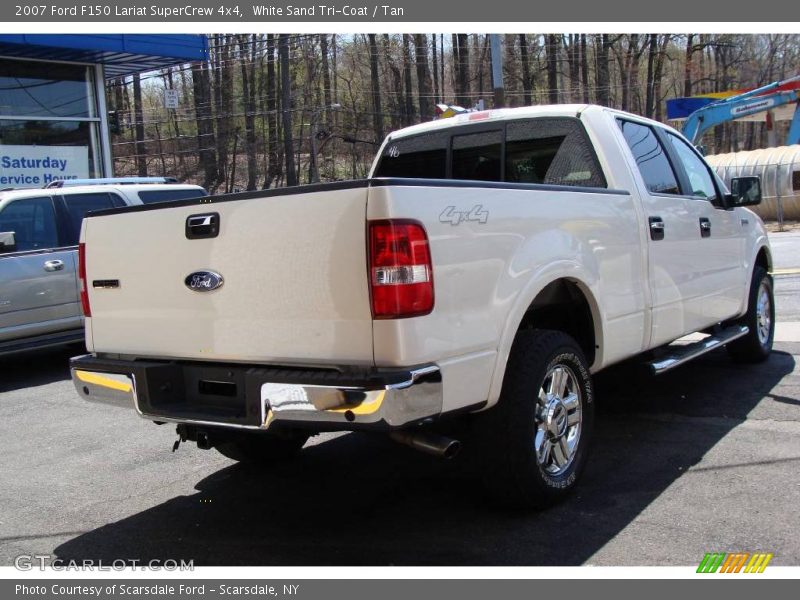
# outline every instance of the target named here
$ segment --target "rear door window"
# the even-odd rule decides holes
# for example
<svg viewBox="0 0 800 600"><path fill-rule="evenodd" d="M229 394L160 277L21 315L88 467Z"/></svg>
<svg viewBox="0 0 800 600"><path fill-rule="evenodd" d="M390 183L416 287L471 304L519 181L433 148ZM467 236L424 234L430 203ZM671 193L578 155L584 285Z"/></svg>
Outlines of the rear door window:
<svg viewBox="0 0 800 600"><path fill-rule="evenodd" d="M95 193L87 193L63 194L60 198L66 209L69 219L69 238L64 245L77 245L80 233L81 224L83 219L88 212L121 206L125 206L124 202L118 195L105 192L99 192Z"/></svg>
<svg viewBox="0 0 800 600"><path fill-rule="evenodd" d="M384 149L379 163L375 173L375 177L421 178L442 179L446 178L447 149L450 135L442 132L427 133L390 142Z"/></svg>
<svg viewBox="0 0 800 600"><path fill-rule="evenodd" d="M590 141L580 123L576 119L556 118L537 118L509 123L506 130L506 146L505 181L519 183L543 184L606 188L607 184Z"/></svg>
<svg viewBox="0 0 800 600"><path fill-rule="evenodd" d="M618 122L628 146L632 153L646 186L651 193L677 195L681 194L677 178L664 148L652 128L648 126L619 118Z"/></svg>
<svg viewBox="0 0 800 600"><path fill-rule="evenodd" d="M24 251L59 247L55 212L52 198L48 196L20 199L7 204L0 214L0 232L14 232L17 251Z"/></svg>

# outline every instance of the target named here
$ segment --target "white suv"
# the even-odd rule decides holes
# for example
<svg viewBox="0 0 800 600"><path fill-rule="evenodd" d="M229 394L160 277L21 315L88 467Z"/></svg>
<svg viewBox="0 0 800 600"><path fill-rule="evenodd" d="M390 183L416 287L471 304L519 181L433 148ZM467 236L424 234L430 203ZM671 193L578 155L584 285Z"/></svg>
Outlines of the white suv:
<svg viewBox="0 0 800 600"><path fill-rule="evenodd" d="M77 247L82 219L87 212L102 209L171 201L206 196L207 192L200 186L174 183L169 178L119 178L57 182L44 189L18 189L0 190L0 355L32 349L83 341L83 322L78 295Z"/></svg>

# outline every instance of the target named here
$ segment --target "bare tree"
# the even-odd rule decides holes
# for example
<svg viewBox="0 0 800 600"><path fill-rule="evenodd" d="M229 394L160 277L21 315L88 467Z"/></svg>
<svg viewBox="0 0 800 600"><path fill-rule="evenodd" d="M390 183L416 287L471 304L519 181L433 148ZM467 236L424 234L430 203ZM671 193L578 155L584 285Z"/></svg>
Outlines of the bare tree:
<svg viewBox="0 0 800 600"><path fill-rule="evenodd" d="M415 57L418 87L418 93L420 114L421 120L426 120L430 119L434 116L431 75L428 61L427 48L427 38L425 34L414 34Z"/></svg>
<svg viewBox="0 0 800 600"><path fill-rule="evenodd" d="M403 76L404 86L403 101L404 107L405 125L410 125L416 123L416 112L413 98L412 73L412 38L410 34L402 34L403 52Z"/></svg>
<svg viewBox="0 0 800 600"><path fill-rule="evenodd" d="M137 72L133 77L134 116L135 120L135 144L136 160L138 175L143 177L147 176L147 150L145 142L145 132L142 100L141 81L140 76Z"/></svg>
<svg viewBox="0 0 800 600"><path fill-rule="evenodd" d="M294 155L294 151L292 119L291 82L289 51L289 36L285 34L279 34L278 41L278 51L280 63L281 87L281 107L284 136L284 154L286 169L286 185L291 187L298 184Z"/></svg>
<svg viewBox="0 0 800 600"><path fill-rule="evenodd" d="M558 35L552 34L546 34L546 41L547 73L548 97L550 103L555 104L559 102L558 69L558 58L559 46Z"/></svg>
<svg viewBox="0 0 800 600"><path fill-rule="evenodd" d="M203 174L202 184L204 188L209 188L216 183L218 175L215 137L212 118L211 103L211 89L209 73L205 62L194 62L192 66L192 75L197 133L197 140L199 163L200 169Z"/></svg>
<svg viewBox="0 0 800 600"><path fill-rule="evenodd" d="M256 105L255 61L253 55L257 36L239 35L239 41L241 56L242 101L244 110L245 138L248 171L247 190L255 190L257 186L258 166L256 151L256 125L255 121Z"/></svg>
<svg viewBox="0 0 800 600"><path fill-rule="evenodd" d="M368 34L369 44L370 66L370 75L372 98L373 121L376 139L379 141L383 139L384 135L383 124L383 112L381 100L381 91L379 72L377 43L375 34Z"/></svg>
<svg viewBox="0 0 800 600"><path fill-rule="evenodd" d="M532 85L530 63L528 52L528 42L526 34L519 34L520 58L522 73L523 103L526 106L532 105Z"/></svg>

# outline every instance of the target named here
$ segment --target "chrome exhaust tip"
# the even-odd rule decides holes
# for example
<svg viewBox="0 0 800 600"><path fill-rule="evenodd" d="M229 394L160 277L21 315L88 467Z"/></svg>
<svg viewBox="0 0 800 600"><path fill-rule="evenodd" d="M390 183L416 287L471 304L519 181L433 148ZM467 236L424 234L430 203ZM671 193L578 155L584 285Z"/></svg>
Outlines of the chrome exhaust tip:
<svg viewBox="0 0 800 600"><path fill-rule="evenodd" d="M388 435L392 440L422 452L445 459L452 459L460 452L461 446L461 442L457 440L445 437L431 432L421 431L408 431L405 430L392 432Z"/></svg>

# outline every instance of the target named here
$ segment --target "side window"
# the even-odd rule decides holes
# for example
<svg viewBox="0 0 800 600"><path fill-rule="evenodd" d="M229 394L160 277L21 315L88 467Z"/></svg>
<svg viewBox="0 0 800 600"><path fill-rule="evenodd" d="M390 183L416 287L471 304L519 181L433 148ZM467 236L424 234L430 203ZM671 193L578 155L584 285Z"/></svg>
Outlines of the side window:
<svg viewBox="0 0 800 600"><path fill-rule="evenodd" d="M446 173L447 146L450 136L439 132L405 138L391 142L384 148L383 153L375 173L375 177L421 178L446 179Z"/></svg>
<svg viewBox="0 0 800 600"><path fill-rule="evenodd" d="M713 201L717 199L717 194L713 179L706 165L689 145L678 137L668 132L667 136L676 152L679 159L684 167L691 189L685 191L690 195L707 199Z"/></svg>
<svg viewBox="0 0 800 600"><path fill-rule="evenodd" d="M204 190L196 189L179 189L175 190L167 189L155 190L140 191L138 195L143 204L147 204L188 199L207 196Z"/></svg>
<svg viewBox="0 0 800 600"><path fill-rule="evenodd" d="M55 213L51 197L37 197L17 200L6 205L0 214L0 232L14 232L18 251L32 250L59 247Z"/></svg>
<svg viewBox="0 0 800 600"><path fill-rule="evenodd" d="M502 130L484 132L452 136L452 178L458 180L501 181Z"/></svg>
<svg viewBox="0 0 800 600"><path fill-rule="evenodd" d="M679 195L681 193L676 176L663 147L651 127L626 120L618 120L625 139L634 157L641 174L649 191L654 193L671 194Z"/></svg>
<svg viewBox="0 0 800 600"><path fill-rule="evenodd" d="M506 132L506 181L521 183L537 183L574 186L599 187L606 188L607 184L592 147L580 123L572 119L546 118L539 118L509 123Z"/></svg>
<svg viewBox="0 0 800 600"><path fill-rule="evenodd" d="M70 239L66 240L66 245L77 245L80 233L81 223L86 213L91 211L112 208L119 205L114 202L114 195L107 193L82 193L78 194L65 194L61 196L69 216L70 228Z"/></svg>

